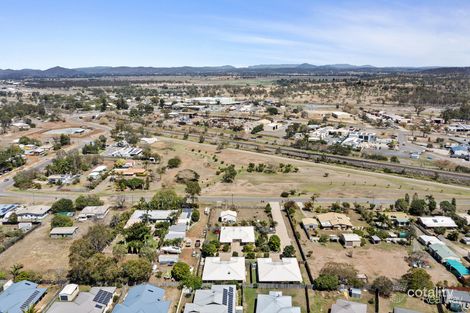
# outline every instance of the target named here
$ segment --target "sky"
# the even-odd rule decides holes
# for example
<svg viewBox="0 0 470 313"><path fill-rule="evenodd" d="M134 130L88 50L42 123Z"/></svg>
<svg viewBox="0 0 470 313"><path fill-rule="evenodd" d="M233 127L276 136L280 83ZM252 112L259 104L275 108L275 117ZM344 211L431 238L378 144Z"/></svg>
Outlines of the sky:
<svg viewBox="0 0 470 313"><path fill-rule="evenodd" d="M337 1L302 0L97 0L2 0L0 7L1 42L0 47L0 68L20 69L25 68L45 69L56 66L72 68L94 66L214 66L224 65L245 66L259 64L344 64L386 66L470 66L470 1L464 0L397 0L393 1L371 0Z"/></svg>

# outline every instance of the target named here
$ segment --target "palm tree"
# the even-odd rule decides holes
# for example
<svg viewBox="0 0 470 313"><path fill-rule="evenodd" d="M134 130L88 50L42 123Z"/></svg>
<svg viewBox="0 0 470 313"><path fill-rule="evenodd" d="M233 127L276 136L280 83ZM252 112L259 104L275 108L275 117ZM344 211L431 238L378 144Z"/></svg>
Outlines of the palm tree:
<svg viewBox="0 0 470 313"><path fill-rule="evenodd" d="M12 266L10 269L10 273L13 277L14 282L18 276L23 268L23 264L18 263L13 265Z"/></svg>

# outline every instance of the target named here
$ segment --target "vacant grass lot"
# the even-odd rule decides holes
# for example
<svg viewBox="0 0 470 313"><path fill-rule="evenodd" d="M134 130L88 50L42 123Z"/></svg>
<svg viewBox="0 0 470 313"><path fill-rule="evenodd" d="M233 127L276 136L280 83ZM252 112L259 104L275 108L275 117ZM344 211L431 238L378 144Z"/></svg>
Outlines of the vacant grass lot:
<svg viewBox="0 0 470 313"><path fill-rule="evenodd" d="M279 196L282 191L295 190L302 193L310 194L315 192L324 198L361 198L395 199L402 196L406 193L412 194L417 193L423 197L427 194L433 194L437 200L451 199L452 197L470 199L470 188L443 184L400 177L392 175L364 171L332 165L322 164L267 155L227 148L217 153L215 145L201 144L194 142L163 138L161 145L166 144L163 151L164 161L176 155L180 156L183 161L180 169L189 168L200 174L203 190L203 195L212 195L265 196ZM278 172L273 174L258 173L254 172L249 173L245 170L250 162L257 164L261 163L270 164L276 167L281 163L294 165L299 169L298 173L290 173L286 174ZM222 183L216 174L217 170L229 164L235 164L238 171L235 182L230 184ZM163 183L175 186L174 177L176 170L172 170L164 174Z"/></svg>

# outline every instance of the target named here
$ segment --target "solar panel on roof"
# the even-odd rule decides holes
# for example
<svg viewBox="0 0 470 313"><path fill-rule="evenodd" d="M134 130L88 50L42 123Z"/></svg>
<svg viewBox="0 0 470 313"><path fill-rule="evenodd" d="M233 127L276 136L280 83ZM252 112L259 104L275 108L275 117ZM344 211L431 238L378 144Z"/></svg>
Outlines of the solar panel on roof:
<svg viewBox="0 0 470 313"><path fill-rule="evenodd" d="M93 301L101 304L106 305L108 304L112 297L112 293L109 292L104 290L100 289L94 298Z"/></svg>
<svg viewBox="0 0 470 313"><path fill-rule="evenodd" d="M38 289L37 291L36 289L27 299L21 306L20 308L23 310L28 309L32 302L39 293Z"/></svg>
<svg viewBox="0 0 470 313"><path fill-rule="evenodd" d="M225 305L227 305L228 296L228 292L227 289L223 289L223 296L222 303Z"/></svg>

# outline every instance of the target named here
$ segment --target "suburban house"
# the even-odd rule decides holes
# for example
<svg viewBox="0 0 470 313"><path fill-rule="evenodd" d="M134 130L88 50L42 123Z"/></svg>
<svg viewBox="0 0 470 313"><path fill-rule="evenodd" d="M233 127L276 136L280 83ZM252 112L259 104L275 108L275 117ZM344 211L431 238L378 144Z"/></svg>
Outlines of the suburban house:
<svg viewBox="0 0 470 313"><path fill-rule="evenodd" d="M359 235L352 233L344 233L340 235L339 239L343 246L347 248L353 247L357 247L361 245L361 238Z"/></svg>
<svg viewBox="0 0 470 313"><path fill-rule="evenodd" d="M317 229L319 226L318 220L314 218L303 218L302 220L302 224L304 228L307 232Z"/></svg>
<svg viewBox="0 0 470 313"><path fill-rule="evenodd" d="M158 257L158 261L160 265L172 265L179 261L179 255L177 254L160 254Z"/></svg>
<svg viewBox="0 0 470 313"><path fill-rule="evenodd" d="M171 218L172 215L178 211L174 210L136 210L131 216L124 227L125 228L127 228L131 226L136 223L144 221L144 219L146 219L150 222L154 223L159 222L170 222Z"/></svg>
<svg viewBox="0 0 470 313"><path fill-rule="evenodd" d="M212 313L216 312L225 313L233 313L241 311L237 309L237 293L235 285L212 285L210 290L196 290L194 298L193 303L187 303L184 309L184 313Z"/></svg>
<svg viewBox="0 0 470 313"><path fill-rule="evenodd" d="M258 294L257 298L256 313L301 313L301 308L292 306L292 296L283 296L282 291L270 291L268 295L262 294Z"/></svg>
<svg viewBox="0 0 470 313"><path fill-rule="evenodd" d="M461 218L465 220L466 225L470 225L470 215L466 213L457 213L457 215L461 217Z"/></svg>
<svg viewBox="0 0 470 313"><path fill-rule="evenodd" d="M469 306L470 308L470 292L451 289L444 289L443 292L443 298L445 303L450 310L454 312L464 312Z"/></svg>
<svg viewBox="0 0 470 313"><path fill-rule="evenodd" d="M455 254L448 246L441 244L432 244L428 246L428 250L431 255L438 261L441 263L444 263L450 260L454 260L459 261L460 257Z"/></svg>
<svg viewBox="0 0 470 313"><path fill-rule="evenodd" d="M165 313L169 312L170 304L172 302L164 300L165 290L148 283L131 287L123 302L119 304L117 304L112 312L115 313Z"/></svg>
<svg viewBox="0 0 470 313"><path fill-rule="evenodd" d="M120 175L128 177L139 176L146 176L147 172L144 168L118 168L113 170L115 175Z"/></svg>
<svg viewBox="0 0 470 313"><path fill-rule="evenodd" d="M295 258L283 258L280 260L274 260L271 258L257 258L257 265L258 281L261 282L302 282L302 277L297 259Z"/></svg>
<svg viewBox="0 0 470 313"><path fill-rule="evenodd" d="M50 232L50 237L53 238L69 238L74 237L77 232L78 228L78 227L73 226L71 227L57 227L53 228Z"/></svg>
<svg viewBox="0 0 470 313"><path fill-rule="evenodd" d="M220 221L224 223L236 223L237 219L237 212L235 211L229 210L225 210L220 213Z"/></svg>
<svg viewBox="0 0 470 313"><path fill-rule="evenodd" d="M231 243L238 240L241 244L254 243L255 241L255 232L253 226L229 226L227 227L221 227L220 233L220 237L219 239L220 243Z"/></svg>
<svg viewBox="0 0 470 313"><path fill-rule="evenodd" d="M19 221L25 221L38 222L44 219L48 214L50 210L50 206L36 205L32 205L30 206L24 206L20 207L14 211L17 215Z"/></svg>
<svg viewBox="0 0 470 313"><path fill-rule="evenodd" d="M184 239L186 236L187 224L177 224L175 225L171 225L168 230L168 232L165 236L164 240Z"/></svg>
<svg viewBox="0 0 470 313"><path fill-rule="evenodd" d="M66 299L59 296L61 301L54 302L47 312L50 313L67 313L71 312L78 313L102 313L109 310L113 302L113 297L116 291L116 287L93 287L87 292L80 292L74 297L71 295ZM77 289L73 289L74 286L68 285L60 292L66 294L75 293Z"/></svg>
<svg viewBox="0 0 470 313"><path fill-rule="evenodd" d="M205 260L202 278L202 280L207 282L226 281L237 281L244 282L246 279L245 257L231 257L227 259L221 259L221 257L206 257Z"/></svg>
<svg viewBox="0 0 470 313"><path fill-rule="evenodd" d="M17 204L0 204L0 217L3 217L8 213L15 210L15 209L19 207L19 205Z"/></svg>
<svg viewBox="0 0 470 313"><path fill-rule="evenodd" d="M394 224L397 227L405 227L410 225L410 216L404 212L397 212L393 211L395 212L383 212L382 214L389 218Z"/></svg>
<svg viewBox="0 0 470 313"><path fill-rule="evenodd" d="M74 175L68 174L64 174L66 175L51 175L47 177L48 181L49 184L53 184L64 185L71 184L75 181L80 179L80 175L78 174Z"/></svg>
<svg viewBox="0 0 470 313"><path fill-rule="evenodd" d="M428 246L432 244L444 244L443 242L436 237L434 236L424 235L422 235L418 237L418 241L423 244L423 245Z"/></svg>
<svg viewBox="0 0 470 313"><path fill-rule="evenodd" d="M87 206L82 210L78 216L78 220L81 221L85 221L89 219L102 219L107 215L109 211L109 207L104 205L100 206Z"/></svg>
<svg viewBox="0 0 470 313"><path fill-rule="evenodd" d="M316 217L320 224L322 228L327 229L349 229L353 227L353 226L350 220L346 215L339 213L331 212L327 212L329 213L320 214Z"/></svg>
<svg viewBox="0 0 470 313"><path fill-rule="evenodd" d="M367 304L360 303L356 302L348 301L342 299L338 299L332 306L330 312L331 313L367 313Z"/></svg>
<svg viewBox="0 0 470 313"><path fill-rule="evenodd" d="M12 122L10 126L13 131L21 131L28 130L32 127L28 124L26 123L19 121L21 122Z"/></svg>
<svg viewBox="0 0 470 313"><path fill-rule="evenodd" d="M445 267L459 279L463 279L466 280L469 276L470 278L470 269L464 266L459 260L450 259L445 262Z"/></svg>
<svg viewBox="0 0 470 313"><path fill-rule="evenodd" d="M431 217L419 217L418 220L419 224L420 224L426 228L456 228L457 226L453 219L449 217L445 216L433 216Z"/></svg>
<svg viewBox="0 0 470 313"><path fill-rule="evenodd" d="M100 165L93 169L88 176L89 179L94 180L95 180L102 177L102 176L107 170L107 166L103 165Z"/></svg>
<svg viewBox="0 0 470 313"><path fill-rule="evenodd" d="M193 210L189 208L184 208L186 209L182 209L182 211L179 217L178 216L177 224L184 224L189 226L191 223L191 218Z"/></svg>
<svg viewBox="0 0 470 313"><path fill-rule="evenodd" d="M38 288L38 284L28 281L24 280L16 283L13 283L2 292L0 294L0 312L17 313L22 313L26 310L40 301L43 297L46 292L47 288Z"/></svg>

